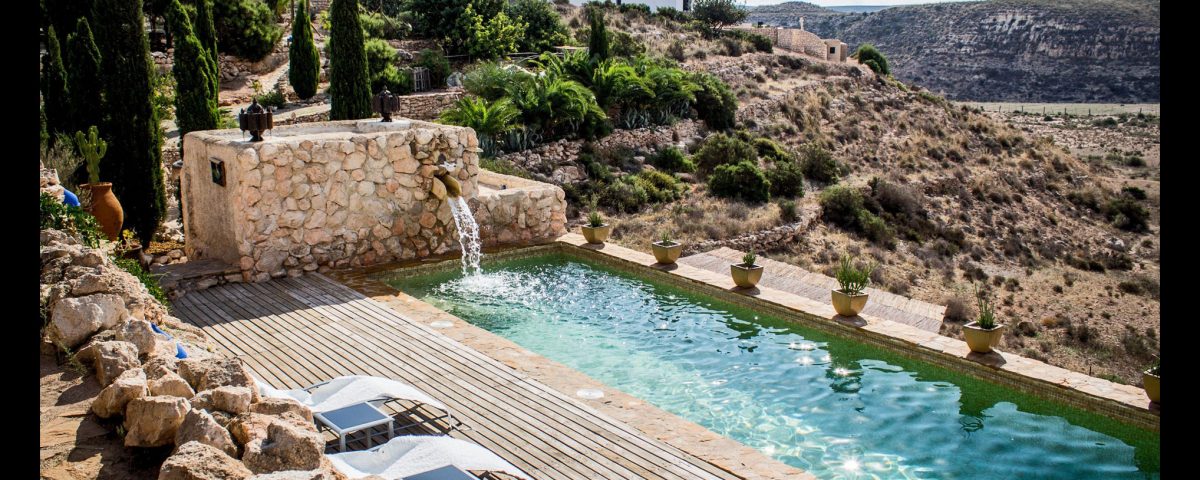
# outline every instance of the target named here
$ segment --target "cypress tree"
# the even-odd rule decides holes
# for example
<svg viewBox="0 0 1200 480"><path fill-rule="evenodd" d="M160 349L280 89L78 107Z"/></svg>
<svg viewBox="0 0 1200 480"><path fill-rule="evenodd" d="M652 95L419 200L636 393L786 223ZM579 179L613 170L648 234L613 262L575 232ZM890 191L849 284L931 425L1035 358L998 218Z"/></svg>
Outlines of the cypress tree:
<svg viewBox="0 0 1200 480"><path fill-rule="evenodd" d="M86 131L89 126L101 126L103 119L101 109L101 85L99 79L101 64L101 57L94 40L88 20L84 17L79 17L75 32L67 37L68 63L74 66L67 73L69 96L74 114L72 131Z"/></svg>
<svg viewBox="0 0 1200 480"><path fill-rule="evenodd" d="M609 58L609 41L604 18L604 11L600 8L592 6L587 11L590 23L589 46L589 55L598 62Z"/></svg>
<svg viewBox="0 0 1200 480"><path fill-rule="evenodd" d="M45 106L45 113L51 146L55 141L55 134L60 133L71 134L72 119L68 85L59 43L57 37L55 28L51 25L47 33L47 55L43 57L42 78L42 95Z"/></svg>
<svg viewBox="0 0 1200 480"><path fill-rule="evenodd" d="M357 0L333 0L329 8L332 22L327 55L330 60L330 80L331 120L361 119L371 117L372 113L370 104L371 96L363 34L358 15L359 8Z"/></svg>
<svg viewBox="0 0 1200 480"><path fill-rule="evenodd" d="M299 97L306 100L314 96L318 87L320 71L320 60L319 53L314 43L312 28L308 12L308 0L300 0L293 20L292 33L292 41L289 52L289 80L294 90Z"/></svg>
<svg viewBox="0 0 1200 480"><path fill-rule="evenodd" d="M104 89L104 111L107 116L103 130L108 138L108 154L101 160L101 181L112 181L114 192L121 202L125 213L124 227L133 230L143 245L148 245L165 213L165 200L162 173L161 148L162 141L158 118L152 104L153 91L151 86L152 64L149 53L148 40L143 27L142 0L96 0L93 12L95 38L103 59L100 78Z"/></svg>
<svg viewBox="0 0 1200 480"><path fill-rule="evenodd" d="M219 112L216 92L213 88L214 84L211 79L212 61L207 50L196 36L188 16L179 0L171 0L167 10L167 21L175 40L174 64L172 69L176 84L175 104L177 122L181 136L191 131L216 129L219 125Z"/></svg>
<svg viewBox="0 0 1200 480"><path fill-rule="evenodd" d="M196 5L197 16L193 23L193 27L197 36L201 43L207 51L212 61L211 65L212 69L210 73L213 85L213 92L219 92L220 71L219 70L219 56L217 48L217 41L216 30L213 15L213 11L214 5L212 0L199 0Z"/></svg>

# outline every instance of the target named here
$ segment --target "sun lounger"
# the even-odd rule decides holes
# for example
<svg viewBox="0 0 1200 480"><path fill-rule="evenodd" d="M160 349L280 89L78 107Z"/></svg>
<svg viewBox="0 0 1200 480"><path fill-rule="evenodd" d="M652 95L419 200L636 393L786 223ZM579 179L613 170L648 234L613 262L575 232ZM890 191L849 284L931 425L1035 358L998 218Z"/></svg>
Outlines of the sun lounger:
<svg viewBox="0 0 1200 480"><path fill-rule="evenodd" d="M521 470L480 445L446 436L411 435L397 437L378 447L368 450L327 455L334 467L352 479L376 475L388 480L398 480L451 466L463 471L502 472L524 480L532 478Z"/></svg>

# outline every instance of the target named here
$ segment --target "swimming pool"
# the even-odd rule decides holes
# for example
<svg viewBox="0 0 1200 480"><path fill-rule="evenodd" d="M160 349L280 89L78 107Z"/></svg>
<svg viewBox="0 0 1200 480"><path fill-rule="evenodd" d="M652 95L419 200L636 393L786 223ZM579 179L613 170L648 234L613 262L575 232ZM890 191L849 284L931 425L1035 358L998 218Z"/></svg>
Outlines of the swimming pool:
<svg viewBox="0 0 1200 480"><path fill-rule="evenodd" d="M1158 478L1159 435L1098 415L1021 393L983 380L916 361L900 355L670 286L653 283L630 273L561 253L526 258L485 262L483 275L464 278L458 270L435 271L390 281L392 286L535 352L821 478L1140 478Z"/></svg>

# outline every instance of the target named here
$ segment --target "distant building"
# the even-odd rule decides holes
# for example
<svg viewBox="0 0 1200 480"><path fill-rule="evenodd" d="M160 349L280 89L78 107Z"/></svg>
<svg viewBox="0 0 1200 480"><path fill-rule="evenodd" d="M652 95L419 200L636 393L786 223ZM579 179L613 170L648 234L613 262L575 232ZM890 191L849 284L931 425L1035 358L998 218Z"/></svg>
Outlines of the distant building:
<svg viewBox="0 0 1200 480"><path fill-rule="evenodd" d="M641 4L649 6L652 12L660 8L667 7L673 8L685 12L691 12L694 0L613 0L615 4L619 5L626 4ZM587 1L585 0L570 0L571 5L581 6Z"/></svg>
<svg viewBox="0 0 1200 480"><path fill-rule="evenodd" d="M845 62L849 54L849 45L836 39L823 39L812 33L804 30L804 21L802 16L799 20L800 28L790 28L757 26L750 24L742 24L731 28L747 31L762 35L770 39L774 47L830 61Z"/></svg>

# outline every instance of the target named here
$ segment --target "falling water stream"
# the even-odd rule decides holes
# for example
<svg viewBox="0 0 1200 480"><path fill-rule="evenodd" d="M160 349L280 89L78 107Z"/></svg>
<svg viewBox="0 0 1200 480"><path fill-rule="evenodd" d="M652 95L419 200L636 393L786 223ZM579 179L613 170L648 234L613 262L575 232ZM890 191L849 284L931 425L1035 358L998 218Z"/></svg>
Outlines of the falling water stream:
<svg viewBox="0 0 1200 480"><path fill-rule="evenodd" d="M482 257L478 226L466 201L460 196L447 198L456 227L462 251L462 271L465 276L480 274L480 261Z"/></svg>

